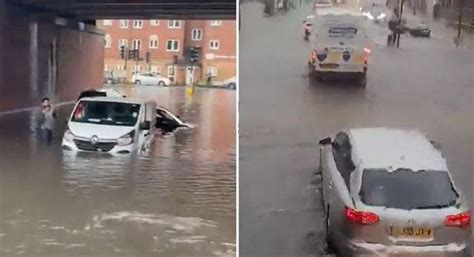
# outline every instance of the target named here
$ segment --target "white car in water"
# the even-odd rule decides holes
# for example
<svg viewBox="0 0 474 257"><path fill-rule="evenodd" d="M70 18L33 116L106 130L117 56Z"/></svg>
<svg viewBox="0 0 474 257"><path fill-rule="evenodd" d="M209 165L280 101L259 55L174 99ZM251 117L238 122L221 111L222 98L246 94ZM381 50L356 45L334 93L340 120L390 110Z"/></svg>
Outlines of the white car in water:
<svg viewBox="0 0 474 257"><path fill-rule="evenodd" d="M171 85L171 81L167 78L151 72L147 73L138 73L132 76L132 81L134 84L141 85L141 84L146 85L154 85L165 86L169 86Z"/></svg>
<svg viewBox="0 0 474 257"><path fill-rule="evenodd" d="M465 257L469 256L470 225L471 215L467 200L453 181L445 160L437 145L429 140L420 132L385 128L365 128L341 131L332 138L326 138L320 141L320 172L322 172L322 193L326 216L326 236L329 244L334 246L343 257L360 256L410 256L425 257L440 256Z"/></svg>
<svg viewBox="0 0 474 257"><path fill-rule="evenodd" d="M153 101L148 101L119 97L102 97L85 97L78 100L69 119L66 130L63 137L62 144L63 150L75 152L104 152L114 154L127 154L135 152L139 150L148 150L154 141L154 133L156 121L156 103Z"/></svg>

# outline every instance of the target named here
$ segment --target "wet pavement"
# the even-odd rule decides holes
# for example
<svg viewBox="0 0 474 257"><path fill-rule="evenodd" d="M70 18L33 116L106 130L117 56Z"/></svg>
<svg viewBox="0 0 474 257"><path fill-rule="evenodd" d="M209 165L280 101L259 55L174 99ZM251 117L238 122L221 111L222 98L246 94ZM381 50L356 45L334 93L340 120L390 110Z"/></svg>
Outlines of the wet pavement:
<svg viewBox="0 0 474 257"><path fill-rule="evenodd" d="M45 257L62 256L194 256L198 257L221 256L235 256L235 183L236 177L235 166L235 91L216 89L197 89L193 97L186 95L184 88L134 87L118 87L127 95L156 100L159 105L167 108L195 126L191 129L177 131L172 135L157 138L155 146L149 154L141 156L115 157L91 154L71 155L63 154L60 148L60 141L71 106L60 106L57 130L53 144L48 146L39 144L33 130L32 111L0 116L0 139L2 143L0 158L0 257L19 256Z"/></svg>
<svg viewBox="0 0 474 257"><path fill-rule="evenodd" d="M322 256L324 252L324 221L319 191L320 185L314 174L318 166L318 140L345 128L381 126L419 129L441 144L455 181L474 207L473 171L474 119L473 115L474 81L474 52L467 47L455 48L452 41L452 32L437 24L432 25L433 38L402 37L401 49L385 48L386 29L373 24L368 25L372 51L369 62L368 81L366 89L348 82L318 83L308 80L306 65L310 55L310 45L302 39L302 20L311 11L309 6L267 18L262 15L262 6L254 2L241 5L242 25L240 32L240 89L239 93L240 159L239 184L240 196L240 234L239 249L241 257L280 256Z"/></svg>

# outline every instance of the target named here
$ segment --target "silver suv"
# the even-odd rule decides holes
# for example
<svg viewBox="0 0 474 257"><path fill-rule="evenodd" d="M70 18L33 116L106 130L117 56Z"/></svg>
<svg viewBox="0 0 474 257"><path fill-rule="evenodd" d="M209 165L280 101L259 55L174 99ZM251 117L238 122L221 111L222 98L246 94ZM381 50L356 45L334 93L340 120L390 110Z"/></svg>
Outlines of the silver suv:
<svg viewBox="0 0 474 257"><path fill-rule="evenodd" d="M366 128L338 132L334 139L326 138L320 141L320 166L323 182L323 197L327 219L327 240L343 256L468 256L468 245L471 232L470 221L471 215L467 202L453 182L444 158L438 148L421 133L414 131L380 128Z"/></svg>

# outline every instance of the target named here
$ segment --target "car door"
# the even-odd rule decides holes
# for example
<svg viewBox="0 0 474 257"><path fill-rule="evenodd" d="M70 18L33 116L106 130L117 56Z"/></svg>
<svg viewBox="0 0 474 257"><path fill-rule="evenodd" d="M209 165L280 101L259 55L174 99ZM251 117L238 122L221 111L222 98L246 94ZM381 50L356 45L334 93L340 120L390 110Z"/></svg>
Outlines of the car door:
<svg viewBox="0 0 474 257"><path fill-rule="evenodd" d="M175 117L169 113L166 109L162 108L157 108L156 113L156 127L160 129L165 133L174 131L177 128L182 126L181 122Z"/></svg>
<svg viewBox="0 0 474 257"><path fill-rule="evenodd" d="M331 152L332 158L328 158L328 166L330 171L330 180L329 191L331 195L330 200L329 214L331 221L331 228L333 236L336 240L340 240L344 238L345 211L346 207L352 207L350 192L350 175L355 170L355 166L352 160L351 152L352 148L348 134L344 132L340 132L336 136L332 145Z"/></svg>

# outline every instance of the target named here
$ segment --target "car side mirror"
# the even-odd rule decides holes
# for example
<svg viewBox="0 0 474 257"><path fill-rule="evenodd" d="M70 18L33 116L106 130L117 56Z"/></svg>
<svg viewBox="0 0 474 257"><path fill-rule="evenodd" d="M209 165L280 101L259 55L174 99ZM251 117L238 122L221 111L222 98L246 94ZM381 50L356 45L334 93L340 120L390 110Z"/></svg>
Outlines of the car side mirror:
<svg viewBox="0 0 474 257"><path fill-rule="evenodd" d="M328 145L332 143L332 139L330 137L326 137L326 138L320 140L319 143L321 145Z"/></svg>
<svg viewBox="0 0 474 257"><path fill-rule="evenodd" d="M144 121L144 122L140 124L140 130L150 130L151 126L150 121Z"/></svg>

